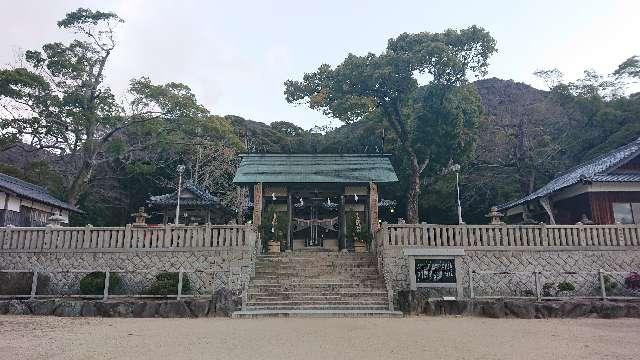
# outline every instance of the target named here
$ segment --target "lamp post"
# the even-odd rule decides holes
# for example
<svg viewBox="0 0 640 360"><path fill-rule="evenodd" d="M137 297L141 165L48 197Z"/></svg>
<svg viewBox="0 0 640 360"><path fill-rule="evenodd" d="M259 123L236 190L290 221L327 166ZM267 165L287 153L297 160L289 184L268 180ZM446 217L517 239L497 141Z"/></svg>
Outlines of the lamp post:
<svg viewBox="0 0 640 360"><path fill-rule="evenodd" d="M457 200L458 221L459 224L463 224L460 198L459 177L459 172L461 168L459 164L455 164L451 166L451 170L455 171L456 175L456 180Z"/></svg>
<svg viewBox="0 0 640 360"><path fill-rule="evenodd" d="M175 219L175 225L179 225L180 202L181 193L181 189L182 175L185 169L185 165L180 165L177 167L177 171L179 175L178 189L177 192L177 201Z"/></svg>

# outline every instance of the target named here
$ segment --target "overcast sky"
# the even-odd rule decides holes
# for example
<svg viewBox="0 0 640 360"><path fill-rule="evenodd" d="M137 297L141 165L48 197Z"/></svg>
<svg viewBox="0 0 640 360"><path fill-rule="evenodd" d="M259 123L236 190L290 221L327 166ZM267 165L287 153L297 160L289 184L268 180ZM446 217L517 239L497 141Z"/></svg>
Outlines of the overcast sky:
<svg viewBox="0 0 640 360"><path fill-rule="evenodd" d="M540 88L545 87L531 73L537 69L558 67L570 80L578 77L585 68L592 68L604 73L610 72L629 56L640 54L640 1L586 0L489 1L399 1L209 1L112 0L108 1L42 0L0 0L0 65L14 62L16 51L39 48L46 42L68 39L67 35L56 27L56 22L78 6L115 12L126 21L118 29L118 46L109 65L106 80L118 93L122 93L131 77L149 76L154 82L178 81L189 85L198 97L214 114L233 114L261 122L287 121L306 127L329 124L329 119L314 111L285 103L282 83L288 79L297 79L324 63L336 65L350 52L357 54L383 51L388 39L404 32L439 32L449 28L463 28L474 24L484 27L496 38L499 52L490 59L489 75L529 83Z"/></svg>

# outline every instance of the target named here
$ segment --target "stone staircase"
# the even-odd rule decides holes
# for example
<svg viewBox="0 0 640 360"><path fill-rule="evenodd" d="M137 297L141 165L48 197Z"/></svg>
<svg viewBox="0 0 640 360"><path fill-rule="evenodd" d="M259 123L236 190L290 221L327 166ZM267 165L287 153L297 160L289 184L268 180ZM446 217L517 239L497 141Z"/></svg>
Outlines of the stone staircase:
<svg viewBox="0 0 640 360"><path fill-rule="evenodd" d="M234 318L256 317L402 317L402 312L390 311L387 292L382 277L378 274L376 259L369 253L362 254L313 250L301 250L293 252L258 256L255 275L251 280L243 305L243 309L232 314Z"/></svg>

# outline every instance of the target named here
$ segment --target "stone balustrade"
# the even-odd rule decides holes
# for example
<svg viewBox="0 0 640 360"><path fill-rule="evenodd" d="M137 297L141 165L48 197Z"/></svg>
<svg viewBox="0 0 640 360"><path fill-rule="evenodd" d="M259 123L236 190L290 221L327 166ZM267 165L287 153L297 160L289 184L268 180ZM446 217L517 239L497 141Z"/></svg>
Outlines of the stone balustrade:
<svg viewBox="0 0 640 360"><path fill-rule="evenodd" d="M524 225L453 225L417 224L388 224L384 223L376 237L379 246L388 247L451 247L474 248L551 247L578 247L587 248L640 246L640 225L634 225Z"/></svg>
<svg viewBox="0 0 640 360"><path fill-rule="evenodd" d="M139 227L128 225L124 227L94 227L90 226L80 227L0 227L0 252L14 252L18 251L33 252L104 252L149 251L178 251L211 250L229 248L245 248L249 249L255 247L257 238L256 233L250 225L224 225L178 226L171 225L161 226L149 226Z"/></svg>

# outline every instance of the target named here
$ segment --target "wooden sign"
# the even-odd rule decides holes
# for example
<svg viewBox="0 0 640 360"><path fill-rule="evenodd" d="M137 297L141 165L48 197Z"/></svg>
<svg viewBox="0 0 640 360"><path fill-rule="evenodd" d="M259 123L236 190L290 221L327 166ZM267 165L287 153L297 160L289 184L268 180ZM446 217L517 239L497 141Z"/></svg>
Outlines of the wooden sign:
<svg viewBox="0 0 640 360"><path fill-rule="evenodd" d="M456 283L456 278L455 261L453 258L445 259L421 259L414 259L415 282L418 284L449 284Z"/></svg>

